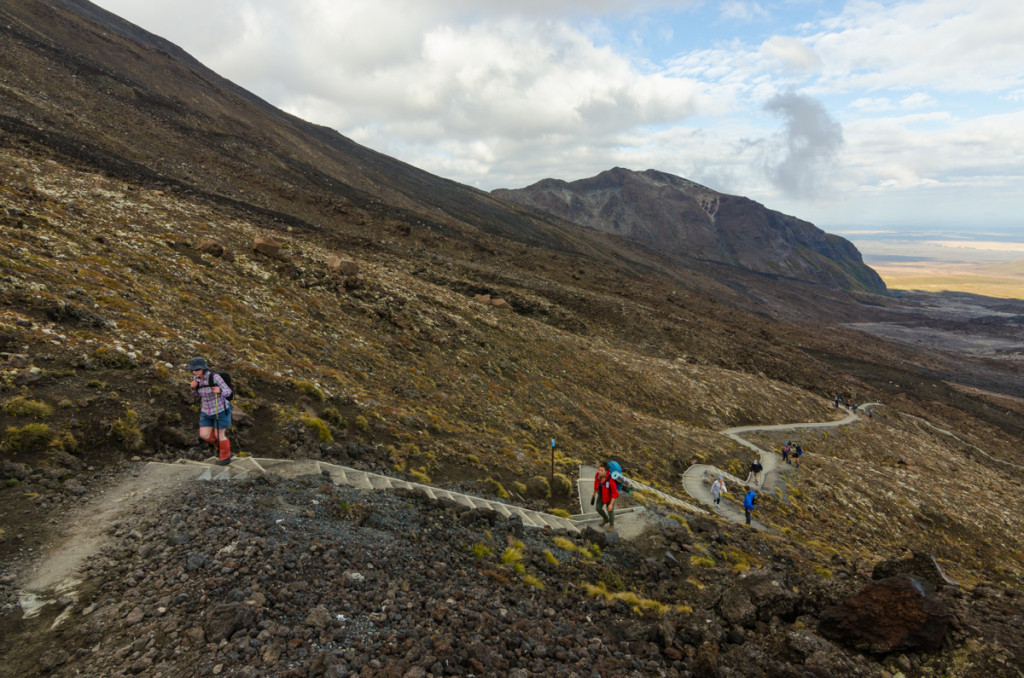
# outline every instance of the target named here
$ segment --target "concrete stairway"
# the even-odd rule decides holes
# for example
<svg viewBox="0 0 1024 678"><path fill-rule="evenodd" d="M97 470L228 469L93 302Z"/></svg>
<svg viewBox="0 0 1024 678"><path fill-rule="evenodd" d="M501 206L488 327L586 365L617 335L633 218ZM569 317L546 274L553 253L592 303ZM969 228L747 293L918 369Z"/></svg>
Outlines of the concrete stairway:
<svg viewBox="0 0 1024 678"><path fill-rule="evenodd" d="M343 485L366 491L387 490L397 488L419 491L429 498L448 500L465 507L493 510L505 517L520 517L525 527L548 528L578 533L586 526L586 520L573 520L500 502L451 491L427 485L330 463L312 460L298 461L279 459L244 457L235 457L229 466L218 466L213 463L182 460L175 463L196 466L196 480L225 481L239 480L265 474L269 474L284 478L291 478L309 475L322 476L327 474L336 485Z"/></svg>

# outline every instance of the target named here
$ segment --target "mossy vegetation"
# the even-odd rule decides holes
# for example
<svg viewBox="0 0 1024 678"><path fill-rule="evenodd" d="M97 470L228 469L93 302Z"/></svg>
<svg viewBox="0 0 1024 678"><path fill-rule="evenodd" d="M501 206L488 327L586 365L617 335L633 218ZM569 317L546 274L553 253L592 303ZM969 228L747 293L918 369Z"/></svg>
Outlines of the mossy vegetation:
<svg viewBox="0 0 1024 678"><path fill-rule="evenodd" d="M319 401L324 401L327 397L321 389L310 381L298 380L291 380L291 385L299 394L307 396Z"/></svg>
<svg viewBox="0 0 1024 678"><path fill-rule="evenodd" d="M500 499L510 499L510 494L498 480L489 477L484 482L491 492Z"/></svg>
<svg viewBox="0 0 1024 678"><path fill-rule="evenodd" d="M31 423L21 427L10 427L6 429L4 439L0 447L0 452L9 455L24 454L45 449L51 438L50 426L42 423Z"/></svg>
<svg viewBox="0 0 1024 678"><path fill-rule="evenodd" d="M604 598L607 603L621 602L631 609L635 614L644 615L663 616L673 610L688 614L692 613L692 608L687 605L672 605L644 597L632 591L610 591L602 581L597 584L583 584L588 595Z"/></svg>
<svg viewBox="0 0 1024 678"><path fill-rule="evenodd" d="M112 434L118 439L127 451L134 452L142 449L144 441L142 432L139 426L139 416L137 412L130 408L126 408L123 415L114 422L111 427Z"/></svg>
<svg viewBox="0 0 1024 678"><path fill-rule="evenodd" d="M321 443L330 443L335 440L326 422L318 417L306 415L302 415L301 420L305 425L314 435L317 440Z"/></svg>
<svg viewBox="0 0 1024 678"><path fill-rule="evenodd" d="M39 401L30 399L24 396L18 396L4 402L2 406L3 413L11 417L26 418L38 420L42 420L49 419L53 414L53 407L46 403Z"/></svg>

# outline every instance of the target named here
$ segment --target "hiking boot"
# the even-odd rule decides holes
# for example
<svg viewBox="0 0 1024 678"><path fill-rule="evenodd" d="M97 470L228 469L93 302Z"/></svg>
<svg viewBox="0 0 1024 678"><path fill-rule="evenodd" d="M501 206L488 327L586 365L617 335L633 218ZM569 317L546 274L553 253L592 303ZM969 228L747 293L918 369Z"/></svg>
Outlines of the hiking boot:
<svg viewBox="0 0 1024 678"><path fill-rule="evenodd" d="M599 522L599 526L603 526L609 522L605 519L602 519L600 523Z"/></svg>
<svg viewBox="0 0 1024 678"><path fill-rule="evenodd" d="M231 462L231 457L227 457L229 458L219 460L216 464L216 465L221 466L225 466L230 464Z"/></svg>

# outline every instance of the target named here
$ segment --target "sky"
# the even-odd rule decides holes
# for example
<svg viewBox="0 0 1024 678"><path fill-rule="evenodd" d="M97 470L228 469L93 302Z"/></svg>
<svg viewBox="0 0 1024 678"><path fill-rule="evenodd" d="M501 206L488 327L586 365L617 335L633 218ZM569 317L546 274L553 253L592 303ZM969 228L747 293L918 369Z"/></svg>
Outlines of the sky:
<svg viewBox="0 0 1024 678"><path fill-rule="evenodd" d="M94 0L98 5L178 45L212 69L287 112L334 129L360 143L438 175L486 190L523 187L548 177L574 181L614 167L667 171L726 193L743 195L862 244L876 240L1024 242L1024 4L1017 0L922 0L910 2L591 0Z"/></svg>

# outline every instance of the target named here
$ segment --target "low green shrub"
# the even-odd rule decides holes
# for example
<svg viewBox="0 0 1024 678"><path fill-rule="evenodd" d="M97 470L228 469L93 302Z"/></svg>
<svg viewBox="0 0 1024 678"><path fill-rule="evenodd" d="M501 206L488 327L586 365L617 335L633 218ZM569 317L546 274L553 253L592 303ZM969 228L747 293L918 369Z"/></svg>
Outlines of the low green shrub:
<svg viewBox="0 0 1024 678"><path fill-rule="evenodd" d="M488 478L484 481L492 493L499 498L503 499L507 499L511 496L508 492L499 481L493 478Z"/></svg>
<svg viewBox="0 0 1024 678"><path fill-rule="evenodd" d="M46 424L38 423L30 423L23 427L9 427L6 431L3 443L0 446L0 452L7 454L14 454L45 450L51 435L50 428Z"/></svg>
<svg viewBox="0 0 1024 678"><path fill-rule="evenodd" d="M8 415L14 417L25 417L39 420L51 417L53 413L53 407L46 403L39 401L29 399L23 396L18 396L5 402L2 407L3 412Z"/></svg>
<svg viewBox="0 0 1024 678"><path fill-rule="evenodd" d="M300 380L291 380L292 387L301 394L308 396L320 401L324 401L326 397L321 389L311 382Z"/></svg>
<svg viewBox="0 0 1024 678"><path fill-rule="evenodd" d="M124 415L114 422L111 429L112 433L122 442L126 450L131 451L137 451L141 449L143 445L143 435L139 426L139 419L138 415L134 410L127 408Z"/></svg>
<svg viewBox="0 0 1024 678"><path fill-rule="evenodd" d="M301 419L308 429L313 432L319 442L324 443L328 443L333 442L334 438L326 422L318 417L303 415Z"/></svg>

